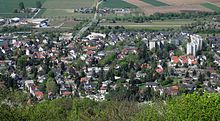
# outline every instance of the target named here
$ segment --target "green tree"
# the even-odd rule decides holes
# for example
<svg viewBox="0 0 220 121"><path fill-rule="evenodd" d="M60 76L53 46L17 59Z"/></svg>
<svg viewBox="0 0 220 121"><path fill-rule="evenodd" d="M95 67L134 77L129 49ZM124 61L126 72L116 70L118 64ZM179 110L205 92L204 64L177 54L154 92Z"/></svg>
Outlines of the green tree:
<svg viewBox="0 0 220 121"><path fill-rule="evenodd" d="M24 3L22 2L19 3L19 8L20 10L24 10L25 8Z"/></svg>
<svg viewBox="0 0 220 121"><path fill-rule="evenodd" d="M56 94L58 91L58 86L53 78L49 77L46 83L47 92L53 92L51 93Z"/></svg>
<svg viewBox="0 0 220 121"><path fill-rule="evenodd" d="M27 64L28 60L27 61L28 57L25 55L23 55L19 57L17 61L17 66L20 68L25 68Z"/></svg>
<svg viewBox="0 0 220 121"><path fill-rule="evenodd" d="M41 8L42 6L42 5L41 1L36 1L36 8Z"/></svg>

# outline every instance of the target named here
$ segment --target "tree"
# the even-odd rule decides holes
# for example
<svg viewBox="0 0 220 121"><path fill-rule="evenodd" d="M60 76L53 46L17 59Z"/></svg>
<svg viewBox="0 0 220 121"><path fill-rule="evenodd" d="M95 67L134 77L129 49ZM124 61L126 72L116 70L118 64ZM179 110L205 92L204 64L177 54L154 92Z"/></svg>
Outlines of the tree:
<svg viewBox="0 0 220 121"><path fill-rule="evenodd" d="M24 10L25 8L24 3L22 2L20 2L19 5L20 10Z"/></svg>
<svg viewBox="0 0 220 121"><path fill-rule="evenodd" d="M42 5L41 1L36 1L36 8L41 8L42 6Z"/></svg>
<svg viewBox="0 0 220 121"><path fill-rule="evenodd" d="M24 56L19 57L17 61L17 65L21 68L22 68L26 67L27 63L27 61L28 57L26 55L22 55Z"/></svg>
<svg viewBox="0 0 220 121"><path fill-rule="evenodd" d="M53 78L49 77L46 84L48 94L49 92L53 92L51 93L56 94L58 91L58 86Z"/></svg>
<svg viewBox="0 0 220 121"><path fill-rule="evenodd" d="M53 71L49 71L48 73L48 77L55 78L55 75Z"/></svg>

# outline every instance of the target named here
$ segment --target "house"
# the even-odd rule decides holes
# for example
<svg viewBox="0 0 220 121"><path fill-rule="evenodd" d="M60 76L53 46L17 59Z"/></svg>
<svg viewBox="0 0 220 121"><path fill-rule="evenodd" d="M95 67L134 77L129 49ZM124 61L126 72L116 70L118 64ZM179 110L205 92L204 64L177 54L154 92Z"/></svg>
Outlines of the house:
<svg viewBox="0 0 220 121"><path fill-rule="evenodd" d="M151 68L150 64L144 63L141 65L142 70L143 69L151 69Z"/></svg>
<svg viewBox="0 0 220 121"><path fill-rule="evenodd" d="M158 89L159 85L159 84L155 82L146 82L146 87L149 88L153 88L155 91L157 87Z"/></svg>
<svg viewBox="0 0 220 121"><path fill-rule="evenodd" d="M181 65L188 64L188 61L187 56L181 56L178 58L180 58L180 62L183 64Z"/></svg>
<svg viewBox="0 0 220 121"><path fill-rule="evenodd" d="M196 60L195 56L190 55L189 57L188 55L188 64L191 65L196 65L197 64L197 60Z"/></svg>
<svg viewBox="0 0 220 121"><path fill-rule="evenodd" d="M168 87L166 93L169 95L177 95L179 92L179 86L170 86L172 87Z"/></svg>
<svg viewBox="0 0 220 121"><path fill-rule="evenodd" d="M34 92L35 95L38 100L42 100L44 96L43 92L39 91Z"/></svg>
<svg viewBox="0 0 220 121"><path fill-rule="evenodd" d="M89 83L89 80L91 80L87 77L82 77L80 80L81 83Z"/></svg>
<svg viewBox="0 0 220 121"><path fill-rule="evenodd" d="M16 23L20 22L20 18L16 17L14 18L13 19L12 17L11 22Z"/></svg>
<svg viewBox="0 0 220 121"><path fill-rule="evenodd" d="M171 63L175 65L179 63L180 61L178 56L171 56Z"/></svg>
<svg viewBox="0 0 220 121"><path fill-rule="evenodd" d="M5 19L0 19L0 25L2 25L6 23Z"/></svg>
<svg viewBox="0 0 220 121"><path fill-rule="evenodd" d="M67 97L72 95L72 92L68 91L64 91L62 94L62 96Z"/></svg>
<svg viewBox="0 0 220 121"><path fill-rule="evenodd" d="M0 38L0 47L4 49L7 49L9 45L9 40L3 39L5 38Z"/></svg>
<svg viewBox="0 0 220 121"><path fill-rule="evenodd" d="M155 71L160 74L162 74L164 71L163 67L160 65L158 65Z"/></svg>
<svg viewBox="0 0 220 121"><path fill-rule="evenodd" d="M28 89L31 94L35 93L34 92L33 88L34 90L33 86L34 88L34 81L32 80L25 80L25 86L27 89L27 91Z"/></svg>
<svg viewBox="0 0 220 121"><path fill-rule="evenodd" d="M101 94L105 94L107 91L107 85L109 84L105 83L102 83L102 86L100 88L100 92Z"/></svg>
<svg viewBox="0 0 220 121"><path fill-rule="evenodd" d="M44 27L48 26L49 20L47 19L42 18L39 18L35 19L28 19L27 22L36 26L37 27Z"/></svg>

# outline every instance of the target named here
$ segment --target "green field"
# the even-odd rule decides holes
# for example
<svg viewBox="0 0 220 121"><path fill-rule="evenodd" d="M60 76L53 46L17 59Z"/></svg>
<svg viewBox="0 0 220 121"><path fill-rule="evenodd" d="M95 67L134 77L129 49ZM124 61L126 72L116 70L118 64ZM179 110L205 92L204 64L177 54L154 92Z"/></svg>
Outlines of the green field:
<svg viewBox="0 0 220 121"><path fill-rule="evenodd" d="M24 3L25 7L36 7L36 1L41 1L42 4L43 2L44 4L45 0L0 0L0 13L13 13L14 10L18 8L19 8L19 3L22 2Z"/></svg>
<svg viewBox="0 0 220 121"><path fill-rule="evenodd" d="M96 0L46 0L44 4L43 5L44 8L51 9L73 9L78 8L91 7L93 6L95 2L94 1Z"/></svg>
<svg viewBox="0 0 220 121"><path fill-rule="evenodd" d="M62 18L66 18L64 17L71 18L69 17L74 18L92 18L93 16L93 14L86 14L78 13L74 13L72 9L45 9L44 12L38 14L38 17L55 18L53 17Z"/></svg>
<svg viewBox="0 0 220 121"><path fill-rule="evenodd" d="M14 13L14 10L19 8L19 3L22 2L24 3L25 7L36 7L36 1L41 1L42 5L45 1L46 0L0 0L0 16L5 17L16 17L14 16L22 17L27 15L23 13Z"/></svg>
<svg viewBox="0 0 220 121"><path fill-rule="evenodd" d="M94 15L90 14L87 14L75 13L74 14L73 9L79 8L83 8L88 7L86 8L93 7L95 4L95 0L61 0L46 0L43 5L43 9L44 8L46 9L39 13L38 17L44 17L51 18L56 17L63 18L61 17L76 18L90 18Z"/></svg>
<svg viewBox="0 0 220 121"><path fill-rule="evenodd" d="M202 3L201 5L216 12L220 12L220 7L215 5L216 4L208 3Z"/></svg>
<svg viewBox="0 0 220 121"><path fill-rule="evenodd" d="M107 0L101 4L101 8L107 7L108 8L137 8L137 6L133 5L122 0Z"/></svg>
<svg viewBox="0 0 220 121"><path fill-rule="evenodd" d="M63 16L78 16L82 17L78 14L74 14L74 15L69 11L73 11L73 9L78 8L89 7L93 7L95 3L95 0L0 0L0 17L30 17L33 15L28 15L24 13L14 13L14 10L19 8L19 3L22 2L24 3L25 7L36 7L36 1L41 1L41 2L43 5L43 9L39 13L37 16L37 17L41 17L43 16L47 17L56 16L54 17ZM81 16L83 17L87 16L86 14L84 15Z"/></svg>
<svg viewBox="0 0 220 121"><path fill-rule="evenodd" d="M144 2L145 2L154 6L170 6L168 4L155 0L140 0Z"/></svg>
<svg viewBox="0 0 220 121"><path fill-rule="evenodd" d="M175 28L180 28L182 26L193 23L194 21L195 23L195 21L188 19L179 19L177 20L172 20L160 21L156 21L141 23L124 22L112 23L100 23L100 26L122 26L126 28L142 28L155 29L159 30L160 29Z"/></svg>

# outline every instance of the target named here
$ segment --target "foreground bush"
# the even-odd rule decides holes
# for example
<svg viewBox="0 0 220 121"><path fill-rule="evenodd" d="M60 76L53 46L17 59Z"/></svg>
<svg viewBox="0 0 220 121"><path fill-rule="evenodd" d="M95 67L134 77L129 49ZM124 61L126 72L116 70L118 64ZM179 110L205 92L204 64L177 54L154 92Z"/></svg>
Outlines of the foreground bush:
<svg viewBox="0 0 220 121"><path fill-rule="evenodd" d="M43 121L95 121L93 120L102 121L183 121L181 120L190 121L216 121L220 120L220 94L210 94L206 93L208 94L200 95L194 94L184 95L172 98L166 101L157 101L150 103L140 103L123 101L119 102L115 101L111 101L97 102L87 99L79 100L81 99L58 99L50 101L44 101L33 106L16 107L12 107L7 105L0 105L0 117L2 121L34 121L38 120Z"/></svg>

